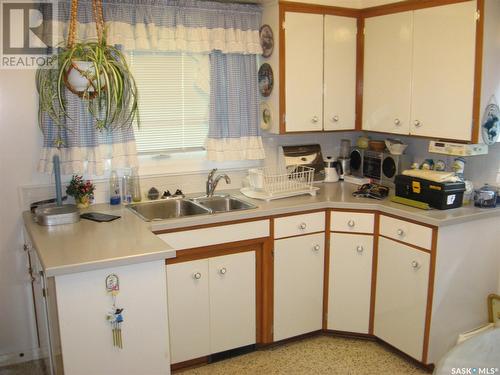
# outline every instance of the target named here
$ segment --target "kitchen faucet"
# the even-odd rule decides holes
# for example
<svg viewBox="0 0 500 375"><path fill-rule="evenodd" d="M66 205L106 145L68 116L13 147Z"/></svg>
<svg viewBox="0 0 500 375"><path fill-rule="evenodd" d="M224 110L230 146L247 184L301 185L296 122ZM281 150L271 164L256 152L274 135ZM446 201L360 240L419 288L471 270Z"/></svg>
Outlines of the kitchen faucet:
<svg viewBox="0 0 500 375"><path fill-rule="evenodd" d="M230 177L226 174L221 174L219 175L214 179L215 172L217 171L217 168L214 168L208 175L206 183L206 196L208 197L212 197L220 179L224 177L226 184L230 184L232 182L231 181Z"/></svg>

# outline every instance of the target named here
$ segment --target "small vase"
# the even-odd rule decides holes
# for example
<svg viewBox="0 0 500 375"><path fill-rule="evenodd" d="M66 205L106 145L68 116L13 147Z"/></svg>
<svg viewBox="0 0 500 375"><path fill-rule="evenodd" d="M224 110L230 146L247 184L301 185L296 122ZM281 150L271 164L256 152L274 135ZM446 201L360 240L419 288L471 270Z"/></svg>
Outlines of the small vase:
<svg viewBox="0 0 500 375"><path fill-rule="evenodd" d="M90 197L88 196L84 196L75 199L77 207L81 209L86 208L88 208L90 204Z"/></svg>

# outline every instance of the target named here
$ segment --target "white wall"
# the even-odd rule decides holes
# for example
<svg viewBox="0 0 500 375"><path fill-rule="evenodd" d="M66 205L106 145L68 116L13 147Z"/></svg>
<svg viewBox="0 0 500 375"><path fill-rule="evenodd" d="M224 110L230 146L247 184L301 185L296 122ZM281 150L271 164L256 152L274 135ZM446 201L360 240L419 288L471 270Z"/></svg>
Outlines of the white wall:
<svg viewBox="0 0 500 375"><path fill-rule="evenodd" d="M33 323L33 314L31 308L31 293L26 264L26 257L22 249L21 222L18 188L20 184L32 182L48 182L47 177L33 174L40 141L37 126L36 101L34 79L34 71L0 71L0 203L1 217L0 238L0 365L4 355L12 354L16 356L23 351L29 359L31 349L36 346L36 338Z"/></svg>

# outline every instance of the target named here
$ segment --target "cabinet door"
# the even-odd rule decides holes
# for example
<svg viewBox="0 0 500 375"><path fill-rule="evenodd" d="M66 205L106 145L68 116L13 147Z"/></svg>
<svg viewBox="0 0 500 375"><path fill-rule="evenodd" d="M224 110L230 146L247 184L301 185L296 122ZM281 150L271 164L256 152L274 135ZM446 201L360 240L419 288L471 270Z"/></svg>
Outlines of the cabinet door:
<svg viewBox="0 0 500 375"><path fill-rule="evenodd" d="M368 333L369 329L371 286L373 243L373 235L363 235L332 233L330 245L330 263L328 313L328 329L360 333Z"/></svg>
<svg viewBox="0 0 500 375"><path fill-rule="evenodd" d="M167 293L165 264L162 259L149 262L105 268L62 275L47 279L49 298L56 299L62 355L63 371L55 373L68 375L111 374L169 374L169 354ZM123 348L118 349L112 345L111 325L105 319L112 305L112 300L105 288L105 278L111 274L119 275L120 291L116 299L117 305L124 308L124 322L122 326L122 338ZM56 313L50 307L49 315Z"/></svg>
<svg viewBox="0 0 500 375"><path fill-rule="evenodd" d="M411 77L412 33L412 12L406 12L393 14L365 19L364 83L363 92L363 130L367 130L401 134L409 134L410 108Z"/></svg>
<svg viewBox="0 0 500 375"><path fill-rule="evenodd" d="M285 17L285 69L286 123L286 132L309 131L320 131L323 127L322 115L323 85L323 15L286 12Z"/></svg>
<svg viewBox="0 0 500 375"><path fill-rule="evenodd" d="M171 352L171 363L176 363L204 356L210 354L209 329L209 286L208 259L200 260L167 265L167 280L168 306Z"/></svg>
<svg viewBox="0 0 500 375"><path fill-rule="evenodd" d="M274 248L274 339L275 341L322 329L322 324L324 253L324 233L284 239L276 240Z"/></svg>
<svg viewBox="0 0 500 375"><path fill-rule="evenodd" d="M471 140L471 134L474 78L475 52L476 10L476 0L461 3L419 10L414 12L414 25L413 84L411 125L410 133L415 135L463 140Z"/></svg>
<svg viewBox="0 0 500 375"><path fill-rule="evenodd" d="M326 15L324 19L324 130L343 130L354 129L355 125L356 70L356 50L357 22L355 18Z"/></svg>
<svg viewBox="0 0 500 375"><path fill-rule="evenodd" d="M430 254L424 252L385 238L379 237L378 256L374 334L383 340L416 359L421 360L422 356L428 288Z"/></svg>
<svg viewBox="0 0 500 375"><path fill-rule="evenodd" d="M215 353L256 343L256 274L255 251L246 252L216 257L209 259L210 289L210 352Z"/></svg>

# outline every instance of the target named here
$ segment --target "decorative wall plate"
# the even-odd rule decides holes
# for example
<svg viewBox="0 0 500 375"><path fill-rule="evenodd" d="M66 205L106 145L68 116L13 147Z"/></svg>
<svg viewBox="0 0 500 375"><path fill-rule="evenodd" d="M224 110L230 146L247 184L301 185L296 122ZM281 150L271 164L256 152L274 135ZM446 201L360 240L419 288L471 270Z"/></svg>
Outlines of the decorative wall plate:
<svg viewBox="0 0 500 375"><path fill-rule="evenodd" d="M499 136L500 130L500 110L498 105L494 96L492 96L489 103L486 107L483 115L481 128L481 132L484 143L488 145L491 145L497 142Z"/></svg>
<svg viewBox="0 0 500 375"><path fill-rule="evenodd" d="M260 128L263 130L269 130L272 126L272 113L268 103L264 102L262 102L260 106L260 117L261 115Z"/></svg>
<svg viewBox="0 0 500 375"><path fill-rule="evenodd" d="M268 63L265 63L260 66L258 73L259 90L262 96L266 97L270 96L273 89L274 83L273 71L271 67Z"/></svg>
<svg viewBox="0 0 500 375"><path fill-rule="evenodd" d="M263 51L262 56L266 58L270 57L272 55L274 47L274 41L273 32L270 26L266 24L262 26L261 27L259 31L260 43Z"/></svg>

